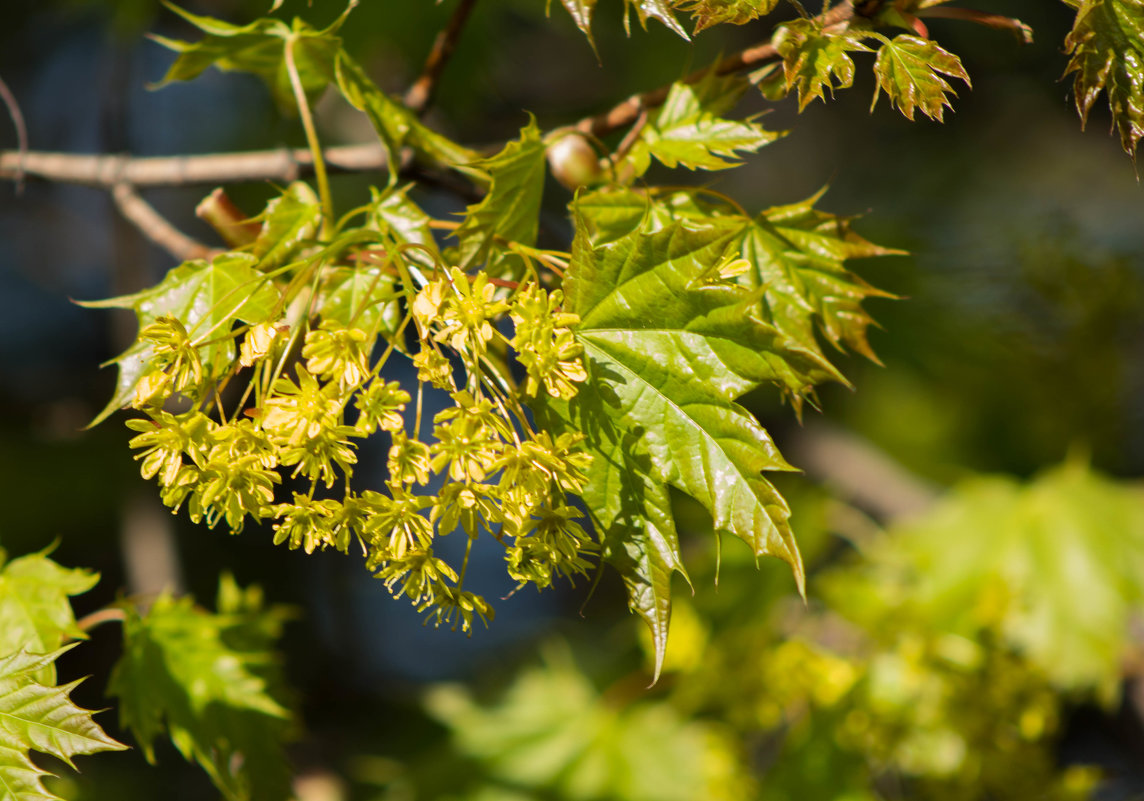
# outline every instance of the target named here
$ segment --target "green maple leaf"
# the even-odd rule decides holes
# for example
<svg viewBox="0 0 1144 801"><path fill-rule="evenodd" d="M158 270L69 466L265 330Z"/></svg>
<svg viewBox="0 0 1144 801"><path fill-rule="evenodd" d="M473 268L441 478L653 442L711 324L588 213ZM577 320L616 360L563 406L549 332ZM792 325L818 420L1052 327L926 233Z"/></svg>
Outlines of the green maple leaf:
<svg viewBox="0 0 1144 801"><path fill-rule="evenodd" d="M266 83L280 109L288 112L296 109L296 101L287 66L287 49L292 50L292 56L303 90L312 102L333 79L335 57L341 47L341 40L336 35L353 6L349 5L339 18L324 30L317 30L297 18L289 25L279 19L263 18L244 26L238 26L213 18L193 14L166 2L167 7L204 32L205 37L193 43L152 35L152 39L179 54L158 86L194 79L211 65L225 71L254 73Z"/></svg>
<svg viewBox="0 0 1144 801"><path fill-rule="evenodd" d="M611 801L683 801L735 797L725 788L742 786L732 741L715 726L686 717L664 700L616 704L600 694L560 642L544 647L543 663L520 672L504 694L494 702L479 704L467 690L454 686L438 686L426 696L427 711L449 730L454 747L475 767L473 780L488 782L489 795L467 787L466 799L607 799ZM505 787L522 789L522 794L504 793Z"/></svg>
<svg viewBox="0 0 1144 801"><path fill-rule="evenodd" d="M1065 72L1065 76L1075 72L1074 91L1077 109L1084 123L1100 92L1106 90L1114 124L1119 128L1123 147L1134 159L1138 142L1144 135L1144 11L1139 2L1120 0L1085 0L1071 5L1078 7L1075 22L1065 41L1065 47L1071 57Z"/></svg>
<svg viewBox="0 0 1144 801"><path fill-rule="evenodd" d="M942 75L958 78L971 85L969 77L957 56L945 50L932 41L908 34L901 34L890 40L886 40L878 52L874 67L877 80L871 110L876 104L882 90L886 93L892 104L896 105L907 118L913 121L915 108L936 121L942 121L944 107L951 107L948 95L956 94Z"/></svg>
<svg viewBox="0 0 1144 801"><path fill-rule="evenodd" d="M872 286L844 266L847 260L903 253L875 245L852 231L849 220L817 209L813 205L822 196L821 192L803 202L767 209L745 224L739 248L752 267L740 279L744 284L762 289L766 319L805 348L821 353L816 343L815 329L834 347L846 346L877 362L867 340L866 330L874 321L861 305L869 297L895 297Z"/></svg>
<svg viewBox="0 0 1144 801"><path fill-rule="evenodd" d="M227 252L208 262L204 260L189 261L170 271L158 285L134 294L98 301L85 301L78 304L88 308L115 308L134 309L141 329L163 315L172 315L183 323L193 340L216 340L231 330L233 322L260 323L272 318L279 298L268 277L255 268L260 260L252 254ZM111 401L88 426L96 425L130 402L136 386L146 373L151 348L138 342L111 362L120 365L117 386ZM233 340L224 338L198 348L203 364L212 375L220 375L230 367L235 358Z"/></svg>
<svg viewBox="0 0 1144 801"><path fill-rule="evenodd" d="M697 229L674 224L654 233L639 229L601 246L591 245L590 224L577 205L577 233L565 281L566 309L581 318L574 332L583 349L588 378L567 406L549 403L544 411L556 425L583 432L594 459L584 493L610 560L620 568L628 583L630 606L650 624L661 663L670 601L670 573L682 567L665 486L674 486L698 500L711 514L716 531L740 537L758 555L772 554L788 562L801 589L803 578L801 560L787 521L789 509L762 471L789 469L763 426L734 400L757 386L770 382L797 399L816 383L838 377L830 366L757 317L757 294L730 283L709 280L733 240L735 228L715 225Z"/></svg>
<svg viewBox="0 0 1144 801"><path fill-rule="evenodd" d="M86 570L65 568L47 557L45 553L30 554L4 563L4 553L0 551L0 655L23 651L40 654L56 651L66 639L85 639L85 635L76 625L69 597L86 592L98 582L98 575ZM38 679L42 684L51 685L55 683L54 665L49 660Z"/></svg>
<svg viewBox="0 0 1144 801"><path fill-rule="evenodd" d="M279 700L282 678L272 646L280 631L284 613L276 608L264 609L257 591L242 593L226 575L221 584L217 615L195 607L192 599L161 596L145 615L130 607L124 626L124 650L109 683L108 693L119 698L121 723L133 733L149 762L154 762L153 739L166 733L185 759L197 762L229 801L256 799L285 799L289 793L289 772L282 745L292 716Z"/></svg>
<svg viewBox="0 0 1144 801"><path fill-rule="evenodd" d="M469 166L484 172L490 184L489 192L480 203L468 207L464 221L454 234L459 238L460 267L466 269L486 261L495 250L499 250L497 239L531 246L536 243L541 199L546 171L545 146L534 118L530 120L518 140L508 143L501 152L487 159L475 162Z"/></svg>
<svg viewBox="0 0 1144 801"><path fill-rule="evenodd" d="M745 216L740 209L712 193L705 195L690 190L654 194L632 190L604 189L581 196L577 203L592 223L589 234L594 245L612 241L641 224L649 230L659 230L675 222L697 225L710 224L713 219L734 230L733 251L747 260L749 266L736 280L744 286L760 292L760 313L764 319L805 348L825 358L815 331L834 347L848 347L876 361L865 334L874 322L861 305L869 297L895 297L874 287L845 267L847 260L903 253L871 243L851 230L850 220L815 208L822 192L798 203L769 208L753 218Z"/></svg>
<svg viewBox="0 0 1144 801"><path fill-rule="evenodd" d="M358 64L343 51L339 50L334 61L334 77L339 90L348 103L365 113L378 135L386 154L391 186L395 183L401 166L400 150L407 145L417 154L436 165L451 167L479 178L480 172L467 169L465 165L477 159L477 154L427 127L401 101L386 94L370 79Z"/></svg>
<svg viewBox="0 0 1144 801"><path fill-rule="evenodd" d="M767 131L751 120L737 121L722 116L733 108L750 84L744 79L734 76L720 76L710 73L698 82L673 84L663 105L650 116L629 156L638 176L646 171L652 156L671 168L681 165L690 169L718 170L736 166L739 152L752 152L780 137L780 133Z"/></svg>
<svg viewBox="0 0 1144 801"><path fill-rule="evenodd" d="M770 13L777 7L779 0L684 0L684 2L675 2L676 7L691 14L695 22L694 33L697 34L706 28L725 23L740 25L745 24Z"/></svg>
<svg viewBox="0 0 1144 801"><path fill-rule="evenodd" d="M305 182L293 182L280 196L269 201L264 212L257 219L262 221L262 228L249 249L259 260L258 267L263 270L270 270L286 263L298 251L299 247L313 237L321 224L321 205L313 190Z"/></svg>
<svg viewBox="0 0 1144 801"><path fill-rule="evenodd" d="M1144 493L1137 485L1113 481L1092 471L1083 463L1072 462L1048 471L1026 485L1006 477L980 477L962 482L929 512L892 528L882 544L867 554L871 564L860 572L840 575L828 589L847 613L862 619L876 632L881 620L893 618L895 631L908 624L970 637L999 635L1062 689L1097 691L1108 701L1118 693L1131 621L1144 611L1144 573L1140 569L1140 554L1144 552Z"/></svg>
<svg viewBox="0 0 1144 801"><path fill-rule="evenodd" d="M71 757L105 751L124 750L126 746L109 737L93 719L93 713L74 705L68 695L79 681L58 687L41 684L40 677L54 671L54 661L70 648L62 648L46 654L30 654L21 650L0 658L0 801L53 801L60 797L43 787L42 777L54 775L40 768L30 759L29 752L33 750L53 756L75 769Z"/></svg>
<svg viewBox="0 0 1144 801"><path fill-rule="evenodd" d="M854 83L855 65L848 52L871 52L862 42L865 32L846 29L838 32L827 33L813 20L800 18L780 26L775 38L776 47L783 60L784 74L788 90L797 87L800 111L816 98L824 99L823 90L828 89L833 96L834 88L849 88Z"/></svg>

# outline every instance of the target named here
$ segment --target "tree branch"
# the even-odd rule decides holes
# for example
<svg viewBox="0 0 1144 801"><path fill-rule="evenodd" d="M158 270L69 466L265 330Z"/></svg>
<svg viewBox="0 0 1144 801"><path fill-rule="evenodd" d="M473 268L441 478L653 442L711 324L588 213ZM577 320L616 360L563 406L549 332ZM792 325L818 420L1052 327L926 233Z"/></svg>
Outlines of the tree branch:
<svg viewBox="0 0 1144 801"><path fill-rule="evenodd" d="M0 151L0 179L17 180L21 174L53 182L78 184L110 189L120 183L135 187L176 186L269 180L288 182L313 171L313 160L308 150L283 148L273 150L171 157L133 157L125 155L85 155L32 151L22 153L15 151ZM346 172L383 169L386 164L384 153L379 144L369 144L331 147L323 152L328 167Z"/></svg>
<svg viewBox="0 0 1144 801"><path fill-rule="evenodd" d="M650 91L634 95L604 113L583 119L574 126L577 130L594 137L602 137L636 122L643 111L663 105L671 88L671 84ZM713 70L718 75L730 74L754 67L778 57L778 51L771 40L744 50L725 59L714 65L695 71L682 80L686 83L696 83ZM824 29L842 25L853 17L856 11L848 0L835 6L817 18Z"/></svg>
<svg viewBox="0 0 1144 801"><path fill-rule="evenodd" d="M135 192L133 187L126 183L119 183L112 188L112 197L123 216L131 222L149 239L164 249L180 261L211 257L221 251L213 249L187 236L174 227L149 204Z"/></svg>
<svg viewBox="0 0 1144 801"><path fill-rule="evenodd" d="M313 171L313 158L307 149L283 149L188 156L134 158L126 155L78 155L65 153L0 151L0 179L17 181L22 174L48 181L79 184L110 189L122 183L135 188L271 180L288 182ZM417 111L424 108L475 0L461 0L446 30L441 33L426 63L425 71L406 96L406 104ZM635 123L644 111L662 105L672 87L666 86L633 96L604 113L583 119L572 127L598 138ZM378 143L331 147L322 152L329 168L345 172L380 170L386 166L384 152ZM755 67L779 56L773 43L767 41L726 58L712 67L717 75L730 74ZM856 14L849 0L838 4L819 17L824 28L840 27ZM712 66L687 75L684 82L696 82L711 71Z"/></svg>
<svg viewBox="0 0 1144 801"><path fill-rule="evenodd" d="M460 34L476 0L460 0L446 26L437 36L420 75L404 96L404 104L415 113L422 114L430 104L442 71L453 52Z"/></svg>

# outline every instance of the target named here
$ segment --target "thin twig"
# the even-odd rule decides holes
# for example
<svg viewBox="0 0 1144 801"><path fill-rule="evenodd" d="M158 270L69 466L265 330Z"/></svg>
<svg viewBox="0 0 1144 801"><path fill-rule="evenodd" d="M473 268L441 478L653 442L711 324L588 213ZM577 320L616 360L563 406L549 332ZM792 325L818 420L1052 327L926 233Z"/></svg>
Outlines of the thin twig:
<svg viewBox="0 0 1144 801"><path fill-rule="evenodd" d="M2 78L0 78L0 99L6 106L16 132L19 159L16 165L15 177L17 194L22 193L24 185L24 161L29 151L26 123L16 98Z"/></svg>
<svg viewBox="0 0 1144 801"><path fill-rule="evenodd" d="M247 182L265 180L290 182L314 169L309 150L283 148L250 152L161 157L133 157L126 155L85 155L51 152L29 151L22 154L16 151L0 151L0 179L15 180L23 173L30 177L60 183L80 184L109 189L122 182L137 188ZM386 165L385 155L379 143L331 147L324 151L326 166L344 172L354 172L383 169Z"/></svg>
<svg viewBox="0 0 1144 801"><path fill-rule="evenodd" d="M209 257L219 252L189 237L178 230L141 197L135 191L133 187L125 183L114 185L112 192L113 199L123 216L131 222L150 240L164 249L177 259L183 261Z"/></svg>
<svg viewBox="0 0 1144 801"><path fill-rule="evenodd" d="M435 91L441 74L455 47L467 19L477 0L460 0L446 26L437 36L420 75L404 96L404 104L411 110L419 114L423 113L428 107Z"/></svg>
<svg viewBox="0 0 1144 801"><path fill-rule="evenodd" d="M650 91L634 95L604 113L580 120L574 127L584 133L599 138L632 124L647 110L662 105L670 92L671 84ZM723 75L739 72L751 68L778 57L777 48L769 41L736 53L720 62L713 67L714 74ZM823 28L831 28L842 24L854 17L854 9L850 2L844 2L837 5L818 18ZM712 72L712 67L706 67L690 74L682 80L686 83L695 83Z"/></svg>
<svg viewBox="0 0 1144 801"><path fill-rule="evenodd" d="M117 621L122 622L126 620L126 613L124 609L115 607L111 607L98 610L83 617L76 621L76 626L82 631L87 632L99 625L104 623Z"/></svg>

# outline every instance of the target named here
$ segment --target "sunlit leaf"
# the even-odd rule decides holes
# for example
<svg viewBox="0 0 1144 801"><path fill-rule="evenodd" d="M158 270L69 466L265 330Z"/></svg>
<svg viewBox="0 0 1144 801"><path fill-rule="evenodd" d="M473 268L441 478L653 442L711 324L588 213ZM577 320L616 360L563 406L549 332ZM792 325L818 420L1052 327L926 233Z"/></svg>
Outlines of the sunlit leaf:
<svg viewBox="0 0 1144 801"><path fill-rule="evenodd" d="M663 105L650 115L630 155L637 174L642 174L648 167L650 156L670 167L682 166L692 169L718 170L738 165L735 159L741 152L752 152L778 138L782 134L766 131L756 122L731 120L722 116L733 108L749 86L746 80L738 77L709 74L697 83L676 82L672 87Z"/></svg>
<svg viewBox="0 0 1144 801"><path fill-rule="evenodd" d="M314 236L321 222L321 205L313 191L305 182L294 182L280 196L269 201L261 217L262 228L251 249L253 254L259 259L258 267L263 270L269 270L288 262L301 244Z"/></svg>
<svg viewBox="0 0 1144 801"><path fill-rule="evenodd" d="M585 35L591 44L595 46L591 28L592 17L597 0L561 0L563 5L579 28Z"/></svg>
<svg viewBox="0 0 1144 801"><path fill-rule="evenodd" d="M192 599L161 596L145 614L130 607L124 626L124 651L112 674L108 692L119 699L120 721L135 737L148 760L154 762L153 740L166 734L185 759L197 762L229 801L285 799L289 792L289 772L282 745L291 717L279 698L283 681L272 646L280 631L283 618L281 610L263 607L258 596L240 592L226 576L220 587L219 612L213 615L195 606Z"/></svg>
<svg viewBox="0 0 1144 801"><path fill-rule="evenodd" d="M535 120L530 120L518 139L507 144L499 154L470 165L483 171L488 177L490 188L485 198L478 204L468 207L464 221L455 233L459 240L460 262L463 269L485 262L496 241L516 242L529 246L535 245L538 230L540 206L546 170L545 147Z"/></svg>
<svg viewBox="0 0 1144 801"><path fill-rule="evenodd" d="M387 95L369 78L361 67L343 51L339 51L335 63L336 84L346 101L366 114L378 135L386 154L391 183L395 182L399 171L401 149L406 146L413 148L415 152L435 165L464 169L464 165L477 159L476 153L455 143L425 126L418 117L398 100Z"/></svg>
<svg viewBox="0 0 1144 801"><path fill-rule="evenodd" d="M1064 74L1075 73L1074 90L1076 105L1082 121L1086 121L1090 111L1101 91L1107 91L1109 105L1125 151L1134 157L1139 140L1144 136L1144 6L1132 0L1085 0L1078 4L1076 20L1064 44L1071 58Z"/></svg>
<svg viewBox="0 0 1144 801"><path fill-rule="evenodd" d="M848 52L870 52L870 48L863 44L864 32L848 29L828 33L814 20L799 18L780 26L775 37L776 48L783 59L784 75L788 89L797 87L800 111L816 98L824 99L824 89L833 93L835 88L849 88L854 83L855 65Z"/></svg>
<svg viewBox="0 0 1144 801"><path fill-rule="evenodd" d="M262 18L244 26L236 26L214 18L192 14L172 4L166 5L204 33L203 38L193 43L154 35L151 38L179 54L159 85L193 79L211 66L227 71L249 72L258 76L268 85L279 108L284 111L296 110L296 101L287 66L287 48L291 48L293 61L304 91L311 101L333 80L334 59L341 46L337 32L346 19L349 9L324 30L317 30L297 18L291 26L278 19Z"/></svg>
<svg viewBox="0 0 1144 801"><path fill-rule="evenodd" d="M586 434L585 446L603 463L592 468L592 483L585 496L610 499L598 521L605 546L629 576L630 603L661 637L668 604L667 579L679 562L664 491L655 484L671 484L698 500L712 516L715 530L741 538L758 555L774 555L790 563L799 587L803 581L801 560L787 521L789 510L762 471L789 469L761 424L734 400L761 384L774 384L797 400L815 384L839 377L829 365L756 317L757 295L735 284L709 280L735 235L734 227L687 228L676 223L654 233L639 229L597 248L589 240L590 224L577 207L577 231L571 264L565 276L566 309L580 317L575 336L582 345L589 376L563 413L555 414Z"/></svg>
<svg viewBox="0 0 1144 801"><path fill-rule="evenodd" d="M689 12L695 21L694 33L698 33L706 28L725 23L742 25L773 12L780 0L686 0L675 4L676 8Z"/></svg>
<svg viewBox="0 0 1144 801"><path fill-rule="evenodd" d="M688 35L676 18L667 0L625 0L625 14L629 14L633 7L641 24L646 28L646 22L649 18L657 20L684 39L689 39ZM627 24L627 16L625 16L625 24Z"/></svg>
<svg viewBox="0 0 1144 801"><path fill-rule="evenodd" d="M219 256L209 263L204 260L189 261L170 271L158 285L134 294L98 301L80 302L84 307L134 309L141 329L162 315L171 314L183 323L192 339L204 342L214 341L200 347L203 364L217 376L229 368L234 359L234 340L220 336L229 332L234 322L259 323L267 320L273 315L279 296L265 275L256 269L259 259L252 254L229 252ZM114 361L120 365L120 375L113 401L92 421L93 427L128 402L138 382L145 374L149 347L136 344Z"/></svg>
<svg viewBox="0 0 1144 801"><path fill-rule="evenodd" d="M98 575L88 570L65 568L41 553L26 555L3 564L3 554L0 550L0 645L0 655L22 651L38 654L54 652L68 639L86 637L76 625L69 597L86 592L98 582ZM49 661L37 680L46 685L55 684L54 665Z"/></svg>
<svg viewBox="0 0 1144 801"><path fill-rule="evenodd" d="M878 51L874 67L877 82L871 109L875 106L882 90L909 120L914 120L915 109L935 120L942 121L944 107L951 107L949 95L956 94L942 75L958 78L970 86L970 79L957 56L943 49L933 41L902 33L884 44Z"/></svg>
<svg viewBox="0 0 1144 801"><path fill-rule="evenodd" d="M60 797L44 788L42 779L53 774L37 766L30 758L30 750L48 754L74 768L73 756L126 749L124 745L109 737L94 720L91 712L74 705L68 695L79 682L61 686L46 686L39 681L45 674L54 673L54 662L68 647L43 654L31 654L20 650L0 658L0 801L51 801Z"/></svg>

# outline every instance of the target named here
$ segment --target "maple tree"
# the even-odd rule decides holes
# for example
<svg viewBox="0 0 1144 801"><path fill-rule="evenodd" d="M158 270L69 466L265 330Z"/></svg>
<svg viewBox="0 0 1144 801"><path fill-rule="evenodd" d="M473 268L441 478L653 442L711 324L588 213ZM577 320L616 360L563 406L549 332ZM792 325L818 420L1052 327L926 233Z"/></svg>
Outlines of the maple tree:
<svg viewBox="0 0 1144 801"><path fill-rule="evenodd" d="M846 349L872 359L866 299L892 296L861 279L849 261L898 253L859 236L848 219L820 209L821 194L752 213L714 188L651 183L669 170L727 171L783 135L734 110L749 92L806 105L851 88L863 58L875 73L873 105L883 96L906 117L940 120L969 76L958 57L930 38L924 19L936 15L1032 35L1021 21L948 6L943 0L839 2L770 25L767 41L573 125L546 131L532 117L513 140L482 150L451 140L422 119L428 89L402 99L383 92L341 43L355 4L324 29L271 15L242 26L172 8L201 34L192 41L155 37L177 55L163 83L192 80L211 67L259 76L283 111L300 117L315 182L292 181L256 215L240 211L220 189L198 207L226 247L172 245L186 258L153 288L84 306L133 310L139 335L119 358L116 391L95 424L126 408L142 476L156 481L164 505L212 528L269 527L274 545L351 556L432 622L466 630L495 624L495 604L465 585L470 550L495 543L517 588L588 576L605 563L622 577L629 607L648 626L652 683L670 671L682 708L717 710L732 727L789 726L791 742L815 740L836 722L855 788L888 765L953 798L982 784L1001 797L1083 797L1093 785L1084 771L1056 771L1045 753L1059 723L1055 689L1114 697L1126 621L1144 600L1144 578L1129 567L1144 535L1140 494L1070 464L1024 488L1002 481L963 486L929 517L902 527L893 546L827 574L821 592L858 632L862 647L838 654L794 637L780 643L767 676L738 680L738 698L725 697L710 671L733 673L737 654L777 638L769 622L709 643L709 665L685 668L671 663L672 575L692 573L680 547L672 491L691 497L710 517L712 531L787 563L801 594L808 576L789 504L768 475L793 469L742 397L759 389L776 393L798 416L824 383L849 383L832 358ZM121 621L124 649L109 683L123 725L152 762L154 739L165 736L230 799L287 798L290 778L283 746L294 718L273 648L287 613L224 575L213 614L186 597L119 601L101 617L77 625L67 598L91 589L97 578L35 554L6 562L1 573L0 801L51 798L30 750L62 758L121 748L56 682L53 661L96 622ZM752 787L727 732L656 705L613 711L556 651L547 670L524 674L497 706L483 707L461 690L432 693L425 708L455 735L457 749L478 768L472 797L511 798L513 789L536 787L562 798L738 798ZM1132 0L1065 0L1077 15L1064 47L1082 121L1103 91L1130 157L1144 133L1144 11ZM384 180L357 209L337 209L311 107L328 90L365 115L377 136ZM687 38L716 25L765 25L778 0L625 0L625 10ZM570 237L561 249L542 241L540 216L548 172L569 189ZM1113 576L1105 594L1080 611L1037 582L1072 585L1077 560L1090 572ZM430 214L416 199L420 180L452 185L469 204L460 220ZM986 686L1021 716L1016 732L966 713L964 700ZM388 444L387 482L370 488L354 477L360 443L374 437ZM662 754L701 754L684 776L658 783L646 768L646 740ZM561 0L592 47L595 0ZM1020 778L987 751L989 741L1038 764ZM1123 537L1088 525L1080 507L1102 506ZM453 563L434 548L442 536L464 537L464 558ZM565 705L530 718L538 695L563 697ZM911 637L887 644L878 636L889 619ZM1066 565L1047 543L1073 537ZM546 763L529 755L552 739L557 756ZM442 411L425 413L429 394L448 399Z"/></svg>

